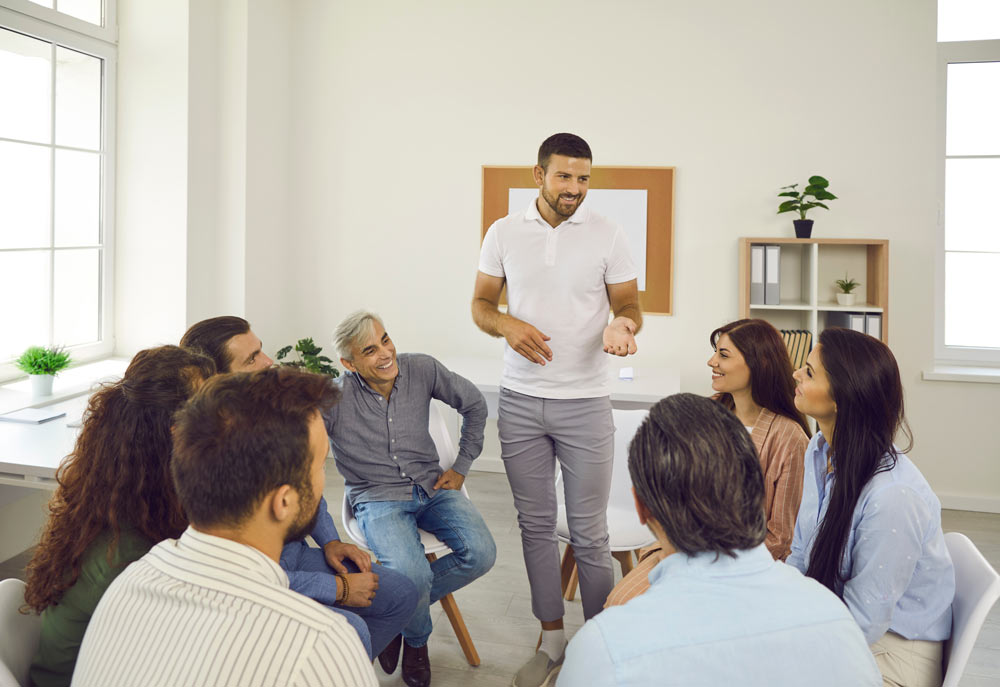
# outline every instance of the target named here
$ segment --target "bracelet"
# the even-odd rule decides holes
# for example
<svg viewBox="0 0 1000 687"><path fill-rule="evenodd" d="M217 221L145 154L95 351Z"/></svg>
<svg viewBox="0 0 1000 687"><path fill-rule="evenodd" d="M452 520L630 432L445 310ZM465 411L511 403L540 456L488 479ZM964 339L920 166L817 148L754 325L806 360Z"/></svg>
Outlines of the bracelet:
<svg viewBox="0 0 1000 687"><path fill-rule="evenodd" d="M346 575L338 574L336 577L341 580L343 590L341 597L337 598L337 603L345 603L349 596L349 584Z"/></svg>

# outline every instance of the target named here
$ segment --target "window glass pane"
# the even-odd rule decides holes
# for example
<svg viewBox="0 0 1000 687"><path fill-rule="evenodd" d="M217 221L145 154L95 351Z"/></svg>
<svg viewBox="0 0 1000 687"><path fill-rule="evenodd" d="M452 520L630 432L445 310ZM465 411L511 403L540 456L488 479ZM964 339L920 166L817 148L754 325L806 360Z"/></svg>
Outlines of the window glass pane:
<svg viewBox="0 0 1000 687"><path fill-rule="evenodd" d="M938 0L938 41L962 41L1000 39L1000 4L995 0Z"/></svg>
<svg viewBox="0 0 1000 687"><path fill-rule="evenodd" d="M99 333L100 269L100 249L55 251L54 309L54 324L53 341L55 345L68 346L97 341Z"/></svg>
<svg viewBox="0 0 1000 687"><path fill-rule="evenodd" d="M996 315L996 299L1000 289L1000 253L946 253L945 316L945 345L990 348L1000 348L1000 319Z"/></svg>
<svg viewBox="0 0 1000 687"><path fill-rule="evenodd" d="M4 326L0 328L0 362L18 357L30 345L48 345L50 264L48 251L19 251L15 252L0 252L0 293L5 294L3 309Z"/></svg>
<svg viewBox="0 0 1000 687"><path fill-rule="evenodd" d="M56 48L56 141L58 145L95 149L100 148L101 134L101 59L61 47Z"/></svg>
<svg viewBox="0 0 1000 687"><path fill-rule="evenodd" d="M55 150L55 245L60 246L73 246L94 245L99 243L100 211L100 154L65 150Z"/></svg>
<svg viewBox="0 0 1000 687"><path fill-rule="evenodd" d="M0 137L41 142L51 142L51 44L0 28L0 98L3 104L0 108Z"/></svg>
<svg viewBox="0 0 1000 687"><path fill-rule="evenodd" d="M1000 62L985 62L981 63L948 64L947 76L947 155L987 155L1000 154L1000 127L996 126L1000 118Z"/></svg>
<svg viewBox="0 0 1000 687"><path fill-rule="evenodd" d="M97 25L103 25L102 20L102 0L57 0L56 9L61 12L66 14Z"/></svg>
<svg viewBox="0 0 1000 687"><path fill-rule="evenodd" d="M0 141L0 248L46 247L50 245L50 163L51 149L40 146Z"/></svg>
<svg viewBox="0 0 1000 687"><path fill-rule="evenodd" d="M1000 206L997 202L997 197L1000 192L1000 158L981 158L977 159L951 159L946 161L945 220L945 250L972 251L1000 251Z"/></svg>

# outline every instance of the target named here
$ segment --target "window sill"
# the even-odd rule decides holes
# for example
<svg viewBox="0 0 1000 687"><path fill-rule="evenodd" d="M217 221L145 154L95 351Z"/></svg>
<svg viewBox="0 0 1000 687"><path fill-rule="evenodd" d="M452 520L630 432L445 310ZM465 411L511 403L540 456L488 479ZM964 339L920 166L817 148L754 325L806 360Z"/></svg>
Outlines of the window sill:
<svg viewBox="0 0 1000 687"><path fill-rule="evenodd" d="M123 375L129 361L121 358L108 358L97 361L90 362L65 370L55 377L53 385L53 394L35 399L31 395L31 381L27 378L0 385L0 414L28 407L40 407L85 394L90 393L96 384L107 381L115 381Z"/></svg>
<svg viewBox="0 0 1000 687"><path fill-rule="evenodd" d="M936 365L930 370L924 370L921 377L927 381L967 382L976 383L987 383L1000 384L1000 367L995 367L960 365Z"/></svg>

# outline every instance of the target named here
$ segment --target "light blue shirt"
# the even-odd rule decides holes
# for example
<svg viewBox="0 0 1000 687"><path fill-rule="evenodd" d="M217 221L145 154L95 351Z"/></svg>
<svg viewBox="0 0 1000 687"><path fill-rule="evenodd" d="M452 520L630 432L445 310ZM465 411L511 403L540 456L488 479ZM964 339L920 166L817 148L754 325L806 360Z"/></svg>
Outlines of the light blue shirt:
<svg viewBox="0 0 1000 687"><path fill-rule="evenodd" d="M585 624L570 642L557 684L561 687L623 685L638 687L652 685L773 687L809 685L813 687L881 687L882 678L858 628L844 605L822 585L772 558L764 545L737 553L736 558L707 552L691 556L680 553L669 555L649 573L650 589L622 606L608 608Z"/></svg>
<svg viewBox="0 0 1000 687"><path fill-rule="evenodd" d="M843 599L862 630L869 645L876 642L889 630L909 639L937 641L949 639L951 631L951 608L955 587L954 569L943 538L940 502L914 464L899 452L893 469L877 473L862 489L854 511L841 569ZM814 541L829 503L827 498L837 474L827 472L829 445L820 431L810 441L805 457L804 488L790 555L786 562L804 572L807 568Z"/></svg>

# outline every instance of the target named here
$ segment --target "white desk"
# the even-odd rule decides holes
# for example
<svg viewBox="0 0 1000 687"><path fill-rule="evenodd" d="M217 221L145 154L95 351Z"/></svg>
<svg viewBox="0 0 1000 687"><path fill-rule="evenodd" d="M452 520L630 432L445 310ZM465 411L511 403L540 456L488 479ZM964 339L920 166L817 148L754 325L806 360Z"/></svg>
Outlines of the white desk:
<svg viewBox="0 0 1000 687"><path fill-rule="evenodd" d="M55 473L60 463L72 451L80 429L68 427L66 423L79 421L90 395L86 394L45 406L66 412L65 416L38 425L0 422L0 484L30 488L54 490L56 486Z"/></svg>
<svg viewBox="0 0 1000 687"><path fill-rule="evenodd" d="M661 368L641 367L634 368L634 379L628 382L618 378L620 368L631 366L631 357L619 358L608 355L608 373L610 384L610 395L613 407L623 409L649 408L662 398L680 392L680 380L678 372ZM486 397L491 417L496 417L499 394L499 382L503 367L502 355L495 359L450 357L441 361L448 368L473 382Z"/></svg>

